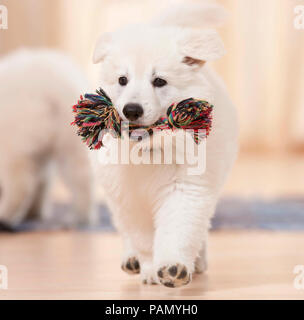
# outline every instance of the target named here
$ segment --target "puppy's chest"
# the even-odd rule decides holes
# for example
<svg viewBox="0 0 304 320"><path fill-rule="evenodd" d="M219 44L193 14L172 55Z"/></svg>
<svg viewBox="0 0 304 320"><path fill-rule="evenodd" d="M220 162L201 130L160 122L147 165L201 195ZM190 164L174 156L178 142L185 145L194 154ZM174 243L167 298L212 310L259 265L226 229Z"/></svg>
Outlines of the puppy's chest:
<svg viewBox="0 0 304 320"><path fill-rule="evenodd" d="M170 188L176 176L176 165L117 165L105 170L107 173L107 177L105 177L105 181L108 186L109 190L111 189L111 193L116 195L117 198L125 199L125 202L131 205L146 206L151 206L161 198L161 194L164 189Z"/></svg>

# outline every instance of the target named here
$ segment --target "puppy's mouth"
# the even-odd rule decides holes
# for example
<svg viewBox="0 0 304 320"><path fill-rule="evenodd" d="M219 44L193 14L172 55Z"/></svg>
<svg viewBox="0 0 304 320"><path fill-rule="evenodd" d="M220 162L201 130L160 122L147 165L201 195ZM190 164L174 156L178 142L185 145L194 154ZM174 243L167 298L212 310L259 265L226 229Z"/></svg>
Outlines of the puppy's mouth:
<svg viewBox="0 0 304 320"><path fill-rule="evenodd" d="M133 121L128 122L122 125L122 130L126 130L126 128L129 132L129 138L134 141L142 141L152 136L154 132L159 131L155 128L162 124L162 119L166 116L164 115L158 115L160 116L153 121L153 119L148 119L151 121L143 121L143 119L140 119Z"/></svg>
<svg viewBox="0 0 304 320"><path fill-rule="evenodd" d="M131 140L136 141L141 141L148 138L153 135L153 129L158 122L159 124L160 118L159 119L149 124L143 123L138 120L131 122L128 123L129 136ZM125 129L126 129L126 127L122 128Z"/></svg>

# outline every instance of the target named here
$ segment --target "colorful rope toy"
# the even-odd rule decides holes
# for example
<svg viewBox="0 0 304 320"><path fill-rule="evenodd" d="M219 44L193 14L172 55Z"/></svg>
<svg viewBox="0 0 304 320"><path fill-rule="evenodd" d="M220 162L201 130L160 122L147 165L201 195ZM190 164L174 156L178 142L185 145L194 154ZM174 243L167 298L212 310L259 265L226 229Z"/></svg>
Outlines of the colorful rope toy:
<svg viewBox="0 0 304 320"><path fill-rule="evenodd" d="M121 137L121 130L123 129L121 125L122 120L117 111L113 105L111 100L103 90L101 89L95 91L98 94L86 94L81 96L77 104L72 107L75 114L75 121L71 123L78 127L78 134L90 149L99 149L103 146L102 139L107 130L111 130L115 132L117 137ZM135 129L146 129L151 135L154 129L159 130L192 129L194 133L193 135L194 141L198 144L201 138L199 134L199 130L205 129L205 137L209 135L212 123L212 112L213 106L206 101L190 98L177 103L171 104L167 111L167 117L160 118L157 122L150 126L142 126L133 124L129 124L129 131L130 135Z"/></svg>

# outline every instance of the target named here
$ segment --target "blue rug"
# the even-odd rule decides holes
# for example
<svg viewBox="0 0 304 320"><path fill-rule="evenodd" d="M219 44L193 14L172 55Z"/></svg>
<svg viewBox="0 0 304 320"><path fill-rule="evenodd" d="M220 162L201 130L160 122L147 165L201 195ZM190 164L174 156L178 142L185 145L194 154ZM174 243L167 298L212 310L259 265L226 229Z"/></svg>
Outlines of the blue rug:
<svg viewBox="0 0 304 320"><path fill-rule="evenodd" d="M278 230L288 230L293 231L300 230L304 231L304 199L293 198L283 199L285 198L269 201L258 199L254 199L248 200L236 198L224 198L219 202L215 216L212 221L212 230L231 229L255 229ZM64 205L55 204L53 209L54 213L51 221L47 222L35 221L24 221L15 231L52 230L62 229L62 219L68 207ZM101 205L99 208L99 222L97 226L93 228L83 228L80 230L89 231L114 231L109 212L107 208Z"/></svg>
<svg viewBox="0 0 304 320"><path fill-rule="evenodd" d="M213 229L256 229L279 230L304 230L304 199L292 198L269 201L259 199L245 200L234 198L225 198L218 205L216 214L212 222Z"/></svg>

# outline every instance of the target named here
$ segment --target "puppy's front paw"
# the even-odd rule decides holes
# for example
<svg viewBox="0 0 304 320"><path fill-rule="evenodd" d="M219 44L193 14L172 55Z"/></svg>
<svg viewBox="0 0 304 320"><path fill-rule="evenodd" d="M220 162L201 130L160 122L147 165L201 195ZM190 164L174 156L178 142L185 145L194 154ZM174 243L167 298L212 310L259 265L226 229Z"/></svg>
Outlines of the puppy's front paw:
<svg viewBox="0 0 304 320"><path fill-rule="evenodd" d="M127 260L123 262L121 266L122 270L123 270L129 274L138 274L140 271L140 264L137 258L135 257L131 257L127 259Z"/></svg>
<svg viewBox="0 0 304 320"><path fill-rule="evenodd" d="M159 268L158 272L157 273L159 280L164 286L172 288L179 287L188 284L191 280L191 274L190 274L185 266L181 264L177 263L178 264L169 265Z"/></svg>

